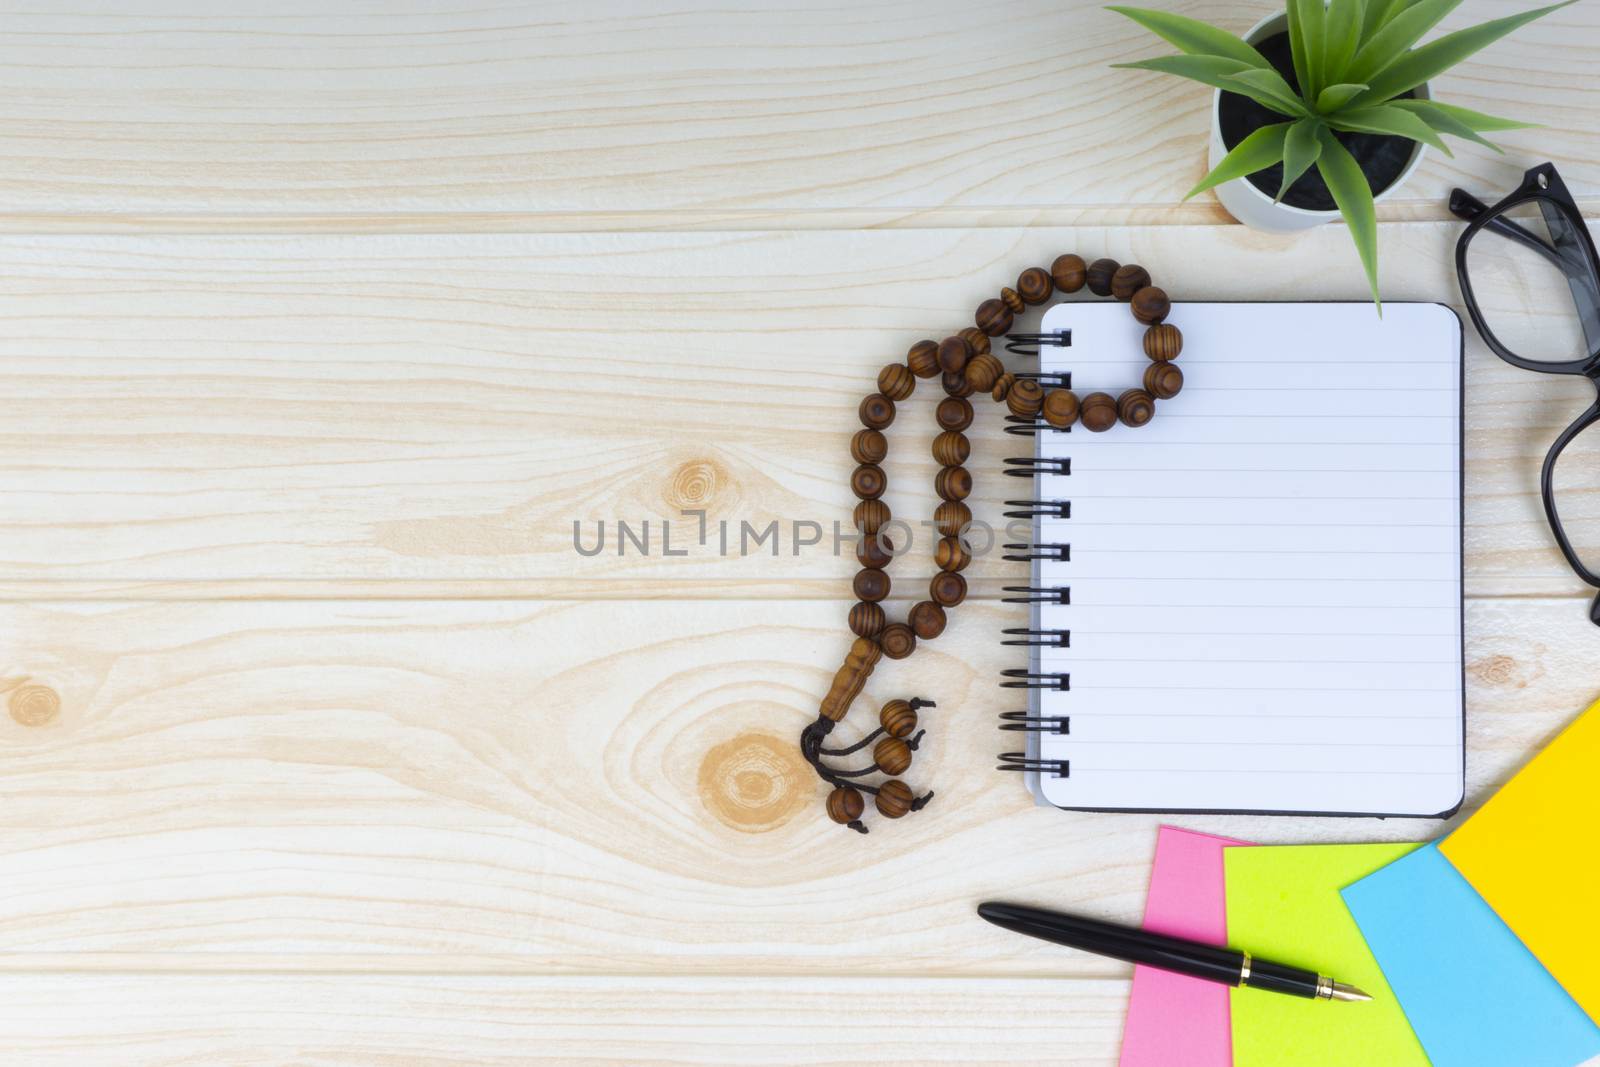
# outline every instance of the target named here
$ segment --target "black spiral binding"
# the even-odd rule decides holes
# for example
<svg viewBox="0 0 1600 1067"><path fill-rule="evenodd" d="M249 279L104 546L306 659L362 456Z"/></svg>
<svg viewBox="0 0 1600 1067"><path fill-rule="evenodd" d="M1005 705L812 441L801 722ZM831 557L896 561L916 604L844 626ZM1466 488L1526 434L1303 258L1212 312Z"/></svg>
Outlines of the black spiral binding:
<svg viewBox="0 0 1600 1067"><path fill-rule="evenodd" d="M999 728L1003 731L1057 734L1064 736L1070 734L1070 716L1038 716L1024 710L1004 712L999 716L1003 721Z"/></svg>
<svg viewBox="0 0 1600 1067"><path fill-rule="evenodd" d="M1069 716L1044 716L1025 710L1001 713L1001 731L1067 736L1071 727ZM1004 670L1001 686L1008 689L1070 691L1070 674L1019 669ZM1071 458L1048 458L1036 456L1005 458L1004 473L1012 477L1071 476ZM1047 760L1027 752L1002 752L997 770L1069 777L1070 760ZM1071 518L1071 501L1063 499L1006 500L1005 517L1013 519ZM1004 630L1003 645L1034 648L1070 648L1071 630L1014 628ZM1007 543L1003 559L1014 562L1068 561L1072 558L1070 543ZM1006 351L1026 355L1037 355L1042 347L1070 347L1071 330L1061 330L1053 333L1008 334ZM1070 604L1070 586L1046 587L1031 585L1005 588L1004 602ZM1027 417L1007 416L1006 433L1034 437L1042 431L1071 432L1051 426L1039 417ZM1038 381L1044 388L1071 388L1071 373L1019 373L1016 377Z"/></svg>
<svg viewBox="0 0 1600 1067"><path fill-rule="evenodd" d="M1030 756L1021 752L1006 752L999 755L1000 762L995 769L1002 771L1023 772L1033 772L1041 774L1051 774L1059 778L1070 777L1070 760L1049 760Z"/></svg>

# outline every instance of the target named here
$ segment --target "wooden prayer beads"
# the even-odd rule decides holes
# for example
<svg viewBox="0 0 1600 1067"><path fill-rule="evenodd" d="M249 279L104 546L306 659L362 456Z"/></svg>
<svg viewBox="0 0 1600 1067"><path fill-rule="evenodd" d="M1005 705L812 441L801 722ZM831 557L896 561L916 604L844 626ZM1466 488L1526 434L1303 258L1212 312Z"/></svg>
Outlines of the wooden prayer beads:
<svg viewBox="0 0 1600 1067"><path fill-rule="evenodd" d="M970 455L970 443L964 434L954 431L945 431L935 437L932 446L933 459L946 466L958 466L964 463Z"/></svg>
<svg viewBox="0 0 1600 1067"><path fill-rule="evenodd" d="M935 415L938 424L944 431L963 431L969 427L973 418L973 408L964 398L948 397L937 404Z"/></svg>
<svg viewBox="0 0 1600 1067"><path fill-rule="evenodd" d="M879 634L887 623L886 614L878 603L862 601L853 606L849 614L848 623L851 632L862 638L872 638Z"/></svg>
<svg viewBox="0 0 1600 1067"><path fill-rule="evenodd" d="M934 519L936 527L941 536L956 536L962 533L972 520L971 510L961 501L943 501L935 509Z"/></svg>
<svg viewBox="0 0 1600 1067"><path fill-rule="evenodd" d="M916 638L910 627L903 623L894 623L886 626L880 631L877 639L884 655L892 659L904 659L915 650Z"/></svg>
<svg viewBox="0 0 1600 1067"><path fill-rule="evenodd" d="M1055 287L1064 293L1073 293L1083 288L1087 277L1087 264L1079 255L1068 253L1057 257L1052 264L1050 272Z"/></svg>
<svg viewBox="0 0 1600 1067"><path fill-rule="evenodd" d="M1079 418L1084 427L1093 432L1104 432L1117 422L1118 414L1116 402L1109 394L1102 392L1094 392L1083 398L1080 404Z"/></svg>
<svg viewBox="0 0 1600 1067"><path fill-rule="evenodd" d="M852 475L851 482L852 490L859 499L878 499L887 487L886 477L882 469L874 464L864 463L856 468Z"/></svg>
<svg viewBox="0 0 1600 1067"><path fill-rule="evenodd" d="M947 610L964 602L969 589L961 572L971 563L971 549L963 538L974 517L964 501L972 492L972 477L965 465L973 449L965 432L975 417L969 396L986 394L1034 433L1045 427L1105 432L1118 423L1138 428L1153 419L1158 403L1179 395L1185 379L1174 363L1182 351L1183 334L1166 320L1171 302L1142 266L1101 258L1090 263L1071 253L1058 256L1047 268L1031 267L1019 273L1015 285L978 304L972 323L940 341L920 340L908 348L904 362L887 364L878 372L877 391L866 396L857 409L862 428L851 437L851 490L859 499L852 516L860 534L855 549L860 568L851 582L855 599L847 623L855 638L819 708L818 719L801 734L801 753L832 789L825 804L831 819L863 833L864 793L873 793L879 814L896 819L921 808L933 795L916 796L898 776L908 770L920 739L917 710L931 701L893 699L881 707L879 728L857 744L838 750L822 749L823 739L845 715L881 657L901 660L914 654L918 640L938 639L948 625ZM1010 373L992 351L992 339L1009 331L1016 317L1058 292L1072 294L1084 289L1128 303L1135 319L1146 327L1142 346L1150 362L1137 386L1115 397L1099 390L1083 396ZM936 405L935 418L941 432L932 439L932 456L940 465L934 484L941 501L934 511L936 574L929 580L928 599L914 604L904 622L889 622L882 606L892 588L885 569L892 561L895 547L882 533L891 523L891 512L881 498L887 489L885 430L896 418L896 404L912 397L918 379L938 378L945 395ZM865 770L838 772L823 762L824 757L845 756L862 748L881 735L872 749L874 764ZM875 787L858 779L875 771L892 777Z"/></svg>
<svg viewBox="0 0 1600 1067"><path fill-rule="evenodd" d="M910 397L914 391L916 378L905 364L892 363L885 366L878 376L879 391L893 401L902 401Z"/></svg>
<svg viewBox="0 0 1600 1067"><path fill-rule="evenodd" d="M908 701L896 699L885 703L880 710L879 718L882 729L891 737L902 738L908 737L916 727L917 721L916 711Z"/></svg>
<svg viewBox="0 0 1600 1067"><path fill-rule="evenodd" d="M966 366L964 376L967 384L976 392L989 392L1005 372L1000 360L992 354L984 353L973 357Z"/></svg>
<svg viewBox="0 0 1600 1067"><path fill-rule="evenodd" d="M859 600L869 602L880 602L888 596L891 586L889 576L881 569L864 568L858 571L853 581L853 593Z"/></svg>
<svg viewBox="0 0 1600 1067"><path fill-rule="evenodd" d="M1112 292L1112 280L1120 265L1114 260L1106 258L1096 260L1089 265L1086 274L1086 283L1091 292L1099 296L1109 296Z"/></svg>
<svg viewBox="0 0 1600 1067"><path fill-rule="evenodd" d="M1130 301L1133 314L1136 320L1145 325L1154 325L1160 323L1170 311L1170 302L1165 291L1152 285L1147 285L1134 293Z"/></svg>
<svg viewBox="0 0 1600 1067"><path fill-rule="evenodd" d="M947 620L943 608L938 604L931 601L923 601L915 605L908 616L910 626L919 639L930 640L938 637L944 630Z"/></svg>
<svg viewBox="0 0 1600 1067"><path fill-rule="evenodd" d="M1117 300L1128 301L1139 290L1151 284L1151 277L1146 269L1136 264L1128 264L1120 267L1113 273L1111 280L1111 293Z"/></svg>
<svg viewBox="0 0 1600 1067"><path fill-rule="evenodd" d="M1152 326L1146 331L1143 342L1144 351L1151 360L1165 362L1177 359L1182 349L1182 335L1178 328L1170 324L1161 323Z"/></svg>
<svg viewBox="0 0 1600 1067"><path fill-rule="evenodd" d="M964 600L967 593L967 585L963 575L952 571L941 571L930 580L929 590L931 599L936 603L945 607L956 606Z"/></svg>
<svg viewBox="0 0 1600 1067"><path fill-rule="evenodd" d="M827 810L831 819L838 823L847 824L860 818L864 811L864 799L858 790L849 786L841 786L835 788L829 795L827 801Z"/></svg>
<svg viewBox="0 0 1600 1067"><path fill-rule="evenodd" d="M1033 267L1023 271L1017 279L1016 290L1024 302L1030 305L1040 305L1051 296L1054 287L1051 275L1041 268Z"/></svg>
<svg viewBox="0 0 1600 1067"><path fill-rule="evenodd" d="M1011 413L1020 417L1031 417L1040 411L1043 403L1043 391L1037 382L1030 379L1019 379L1011 386L1005 401Z"/></svg>
<svg viewBox="0 0 1600 1067"><path fill-rule="evenodd" d="M1158 399L1169 399L1177 395L1181 390L1183 382L1183 372L1176 366L1170 363L1158 362L1151 364L1146 370L1143 379L1144 388Z"/></svg>
<svg viewBox="0 0 1600 1067"><path fill-rule="evenodd" d="M939 374L941 369L938 360L938 345L930 340L922 340L912 346L907 355L907 365L916 378L931 378Z"/></svg>
<svg viewBox="0 0 1600 1067"><path fill-rule="evenodd" d="M869 429L882 430L891 424L895 416L895 406L892 400L880 393L869 395L863 399L858 409L859 418L863 425Z"/></svg>
<svg viewBox="0 0 1600 1067"><path fill-rule="evenodd" d="M887 737L878 742L873 749L874 762L886 773L897 776L909 769L912 759L911 751L905 741L899 738Z"/></svg>
<svg viewBox="0 0 1600 1067"><path fill-rule="evenodd" d="M875 805L879 813L888 818L894 819L899 818L911 811L914 800L912 789L899 779L892 779L880 785L875 801Z"/></svg>
<svg viewBox="0 0 1600 1067"><path fill-rule="evenodd" d="M1136 427L1146 424L1154 416L1154 401L1150 393L1142 389L1131 389L1126 391L1117 400L1117 410L1119 419L1127 426Z"/></svg>
<svg viewBox="0 0 1600 1067"><path fill-rule="evenodd" d="M851 454L858 464L879 464L887 455L887 439L880 431L872 429L862 429L853 436L851 444Z"/></svg>
<svg viewBox="0 0 1600 1067"><path fill-rule="evenodd" d="M879 499L868 499L857 504L853 513L854 526L860 531L870 534L875 534L890 521L891 516L887 505Z"/></svg>
<svg viewBox="0 0 1600 1067"><path fill-rule="evenodd" d="M972 487L971 475L965 468L958 466L942 467L936 476L935 483L936 494L944 501L962 501L970 494Z"/></svg>
<svg viewBox="0 0 1600 1067"><path fill-rule="evenodd" d="M1079 401L1074 393L1065 389L1057 389L1049 392L1042 402L1041 413L1046 422L1058 429L1067 429L1077 420L1079 412Z"/></svg>

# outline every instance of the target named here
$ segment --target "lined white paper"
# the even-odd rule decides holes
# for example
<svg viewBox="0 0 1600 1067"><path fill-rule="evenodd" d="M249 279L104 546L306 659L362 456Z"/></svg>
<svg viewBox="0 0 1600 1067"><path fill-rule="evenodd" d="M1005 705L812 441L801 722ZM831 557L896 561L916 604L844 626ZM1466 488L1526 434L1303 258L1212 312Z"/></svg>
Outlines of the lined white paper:
<svg viewBox="0 0 1600 1067"><path fill-rule="evenodd" d="M1074 808L1433 815L1455 808L1464 793L1464 736L1461 617L1460 322L1447 307L1429 304L1389 304L1380 320L1371 304L1176 304L1169 319L1183 331L1185 388L1142 429L1039 434L1039 455L1071 458L1071 474L1036 478L1039 497L1071 501L1070 518L1040 520L1037 542L1070 545L1070 559L1039 564L1038 584L1070 589L1070 604L1039 606L1037 627L1070 632L1070 647L1040 650L1037 669L1067 675L1069 689L1040 694L1040 713L1070 718L1070 733L1038 738L1043 759L1067 761L1068 774L1039 779L1048 802ZM1063 303L1046 314L1043 331L1072 330L1071 347L1043 349L1041 370L1070 373L1079 397L1100 388L1115 395L1143 374L1142 329L1121 304Z"/></svg>

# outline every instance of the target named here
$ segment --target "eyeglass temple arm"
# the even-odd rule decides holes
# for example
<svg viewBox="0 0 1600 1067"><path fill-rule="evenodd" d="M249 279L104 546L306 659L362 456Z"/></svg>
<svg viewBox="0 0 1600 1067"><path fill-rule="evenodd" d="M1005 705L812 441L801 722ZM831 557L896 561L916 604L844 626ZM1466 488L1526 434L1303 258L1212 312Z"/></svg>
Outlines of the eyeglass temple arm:
<svg viewBox="0 0 1600 1067"><path fill-rule="evenodd" d="M1495 217L1485 225L1485 229L1529 247L1565 271L1565 263L1558 251L1530 231L1515 222L1503 217ZM1449 210L1459 218L1469 222L1475 221L1489 210L1488 206L1460 188L1454 188L1449 199Z"/></svg>

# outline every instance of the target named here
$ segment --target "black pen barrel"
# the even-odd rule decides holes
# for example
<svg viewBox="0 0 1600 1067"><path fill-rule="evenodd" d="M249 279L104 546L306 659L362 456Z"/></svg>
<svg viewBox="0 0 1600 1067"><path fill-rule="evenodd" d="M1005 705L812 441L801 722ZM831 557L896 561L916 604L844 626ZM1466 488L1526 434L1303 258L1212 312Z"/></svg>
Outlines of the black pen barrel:
<svg viewBox="0 0 1600 1067"><path fill-rule="evenodd" d="M1195 942L1082 917L1065 915L1017 905L983 904L978 913L989 921L1015 931L1055 943L1136 964L1143 964L1194 977L1237 985L1243 972L1245 954L1237 950Z"/></svg>

